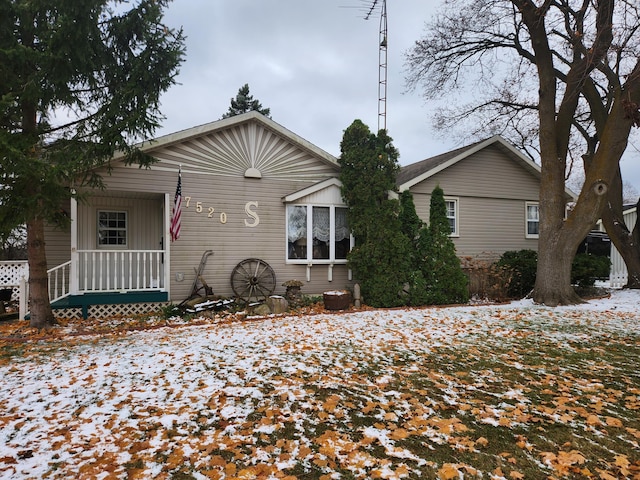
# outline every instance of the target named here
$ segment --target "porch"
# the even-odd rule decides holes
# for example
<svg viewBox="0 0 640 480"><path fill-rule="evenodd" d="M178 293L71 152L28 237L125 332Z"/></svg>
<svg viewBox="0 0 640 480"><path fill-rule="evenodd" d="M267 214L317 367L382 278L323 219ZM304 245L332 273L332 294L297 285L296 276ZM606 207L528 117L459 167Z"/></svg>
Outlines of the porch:
<svg viewBox="0 0 640 480"><path fill-rule="evenodd" d="M166 302L169 297L169 270L170 253L164 239L169 237L171 195L167 193L153 193L110 191L94 195L89 203L78 204L73 198L70 205L71 228L70 237L70 261L49 272L50 299L55 308L80 308L83 318L89 316L91 306L97 307L92 316L135 313L131 306L138 304L144 309L157 302ZM68 292L64 291L68 284Z"/></svg>
<svg viewBox="0 0 640 480"><path fill-rule="evenodd" d="M48 270L49 298L54 309L81 309L83 319L88 317L90 306L101 305L113 305L140 303L148 304L168 301L168 281L164 261L169 256L165 250L79 250L73 252L71 260ZM102 309L103 313L124 313L123 308L112 307Z"/></svg>
<svg viewBox="0 0 640 480"><path fill-rule="evenodd" d="M91 195L89 201L80 203L72 198L68 206L70 229L65 231L55 230L48 234L47 259L53 267L48 270L49 296L53 309L74 309L64 315L77 316L80 309L82 317L138 313L132 306L139 303L141 309L148 311L156 303L169 301L170 249L164 239L168 238L172 196L167 193L104 191Z"/></svg>

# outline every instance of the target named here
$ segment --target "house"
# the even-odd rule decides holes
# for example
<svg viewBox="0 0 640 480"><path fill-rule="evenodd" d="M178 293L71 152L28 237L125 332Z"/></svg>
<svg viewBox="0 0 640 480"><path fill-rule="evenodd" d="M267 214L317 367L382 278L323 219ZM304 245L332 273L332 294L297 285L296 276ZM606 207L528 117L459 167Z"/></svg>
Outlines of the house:
<svg viewBox="0 0 640 480"><path fill-rule="evenodd" d="M50 272L50 297L55 306L73 309L65 314L97 316L134 311L169 301L179 303L206 284L217 296L282 294L285 290L281 283L294 278L305 282L302 293L319 294L327 290L344 289L350 282L345 258L352 241L346 221L346 208L341 199L337 159L263 115L250 112L158 138L141 146L143 150L157 159L150 169L128 166L118 156L112 160L112 172L103 174L106 190L90 192L89 202L72 201L66 207L71 219L71 228L65 231L48 228L46 234L46 251ZM171 214L180 170L182 194L181 235L175 242L170 241Z"/></svg>
<svg viewBox="0 0 640 480"><path fill-rule="evenodd" d="M628 273L626 265L622 256L618 250L611 243L610 256L611 264L609 280L610 286L614 288L620 288L627 284L628 280ZM637 218L637 205L625 205L623 211L623 218L626 226L629 231L633 231ZM598 223L598 228L601 232L605 232L605 228L600 220Z"/></svg>
<svg viewBox="0 0 640 480"><path fill-rule="evenodd" d="M167 302L179 303L196 293L207 293L207 286L217 295L247 297L285 293L284 281L303 280L303 293L312 295L353 285L346 258L354 240L347 225L346 208L341 197L338 159L255 111L164 136L144 144L141 148L158 160L148 169L125 164L122 157L114 157L110 174L103 172L106 189L89 191L86 203L73 200L64 207L71 219L69 230L46 229L46 248L49 270L50 297L55 307L66 308L65 315L101 316L136 313ZM494 259L506 250L537 249L540 168L502 138L498 136L402 168L398 176L398 188L413 192L417 213L427 221L431 190L439 184L445 192L453 239L459 255ZM171 214L180 171L182 194L181 236L175 242L170 241Z"/></svg>
<svg viewBox="0 0 640 480"><path fill-rule="evenodd" d="M539 194L541 171L539 166L499 135L416 163L402 167L397 178L397 184L400 191L409 190L413 195L417 213L423 221L428 222L431 192L438 185L443 189L451 231L451 237L455 245L458 256L493 261L499 258L505 251L526 249L537 250L539 226ZM567 190L567 199L575 198L574 194Z"/></svg>

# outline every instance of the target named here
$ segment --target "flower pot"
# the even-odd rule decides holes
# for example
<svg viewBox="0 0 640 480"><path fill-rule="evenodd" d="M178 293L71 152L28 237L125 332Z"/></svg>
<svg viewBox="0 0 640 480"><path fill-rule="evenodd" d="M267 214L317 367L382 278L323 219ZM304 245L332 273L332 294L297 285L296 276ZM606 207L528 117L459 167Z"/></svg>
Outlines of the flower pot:
<svg viewBox="0 0 640 480"><path fill-rule="evenodd" d="M352 300L351 292L347 291L329 291L323 293L323 297L325 309L330 310L344 310L349 308Z"/></svg>

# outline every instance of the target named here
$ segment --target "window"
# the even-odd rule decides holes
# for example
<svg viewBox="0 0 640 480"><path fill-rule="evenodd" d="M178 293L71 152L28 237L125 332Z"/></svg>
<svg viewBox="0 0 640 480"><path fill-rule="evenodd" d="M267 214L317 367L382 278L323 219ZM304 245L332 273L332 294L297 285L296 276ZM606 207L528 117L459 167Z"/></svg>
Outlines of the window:
<svg viewBox="0 0 640 480"><path fill-rule="evenodd" d="M447 220L448 219L451 232L450 235L455 237L459 236L458 227L458 199L445 199L446 211Z"/></svg>
<svg viewBox="0 0 640 480"><path fill-rule="evenodd" d="M350 233L346 219L347 209L333 206L288 205L287 210L287 260L304 262L315 261L322 263L327 263L335 261L346 262L346 258L350 248Z"/></svg>
<svg viewBox="0 0 640 480"><path fill-rule="evenodd" d="M98 219L97 234L98 242L98 246L116 246L123 247L127 245L127 211L98 211L97 215Z"/></svg>
<svg viewBox="0 0 640 480"><path fill-rule="evenodd" d="M539 203L532 203L526 202L526 238L538 238L539 232Z"/></svg>

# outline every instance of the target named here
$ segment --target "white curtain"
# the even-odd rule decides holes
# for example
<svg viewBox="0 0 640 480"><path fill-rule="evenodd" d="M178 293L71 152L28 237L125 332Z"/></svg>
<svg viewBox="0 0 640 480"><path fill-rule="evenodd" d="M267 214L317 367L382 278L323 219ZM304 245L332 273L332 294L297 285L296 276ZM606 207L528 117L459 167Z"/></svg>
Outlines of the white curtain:
<svg viewBox="0 0 640 480"><path fill-rule="evenodd" d="M330 240L330 211L329 207L313 207L313 217L312 221L313 233L313 238L328 243Z"/></svg>
<svg viewBox="0 0 640 480"><path fill-rule="evenodd" d="M347 220L347 208L335 208L335 241L338 242L350 237L350 232Z"/></svg>
<svg viewBox="0 0 640 480"><path fill-rule="evenodd" d="M294 242L307 236L307 212L305 206L287 206L288 216L288 238L289 242Z"/></svg>

